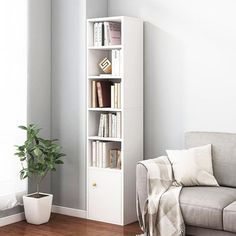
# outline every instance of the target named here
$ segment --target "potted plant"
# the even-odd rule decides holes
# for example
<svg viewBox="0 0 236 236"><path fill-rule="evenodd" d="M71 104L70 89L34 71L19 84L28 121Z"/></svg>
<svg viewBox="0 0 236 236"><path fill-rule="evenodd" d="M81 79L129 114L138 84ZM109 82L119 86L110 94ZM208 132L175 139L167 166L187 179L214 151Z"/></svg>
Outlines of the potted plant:
<svg viewBox="0 0 236 236"><path fill-rule="evenodd" d="M42 193L40 191L40 184L49 171L56 171L56 164L63 164L61 157L65 156L65 154L61 153L61 148L57 141L58 140L54 140L44 139L39 136L40 129L34 124L30 124L29 126L19 126L19 128L27 132L27 138L23 145L16 146L17 152L14 154L19 157L21 162L22 168L20 172L20 178L24 179L28 177L33 179L36 185L36 193L29 194L23 197L23 201L26 219L28 223L37 224L42 224L48 222L51 214L51 209L53 196L52 194Z"/></svg>

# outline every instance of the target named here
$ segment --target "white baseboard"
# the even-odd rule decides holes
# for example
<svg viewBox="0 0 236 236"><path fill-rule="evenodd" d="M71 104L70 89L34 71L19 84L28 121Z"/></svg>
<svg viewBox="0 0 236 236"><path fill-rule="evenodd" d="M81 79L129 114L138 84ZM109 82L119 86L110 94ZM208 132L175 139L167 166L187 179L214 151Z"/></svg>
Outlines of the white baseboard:
<svg viewBox="0 0 236 236"><path fill-rule="evenodd" d="M52 212L55 213L71 216L76 217L82 218L86 219L87 217L87 212L85 210L81 210L77 209L64 207L55 205L53 205L52 208Z"/></svg>
<svg viewBox="0 0 236 236"><path fill-rule="evenodd" d="M23 212L21 213L20 213L12 215L5 217L0 218L0 227L15 223L21 221L25 219L25 216Z"/></svg>

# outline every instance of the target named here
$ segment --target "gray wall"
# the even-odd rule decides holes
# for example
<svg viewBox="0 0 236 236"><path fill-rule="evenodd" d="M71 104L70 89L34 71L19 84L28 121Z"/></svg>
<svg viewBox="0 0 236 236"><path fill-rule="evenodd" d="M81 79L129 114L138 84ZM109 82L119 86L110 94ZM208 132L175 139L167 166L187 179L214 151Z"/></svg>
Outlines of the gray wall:
<svg viewBox="0 0 236 236"><path fill-rule="evenodd" d="M235 16L236 2L215 1L209 0L202 1L186 0L173 1L159 0L108 0L108 16L125 15L139 17L144 20L144 84L145 124L145 158L154 157L163 154L166 148L183 148L184 131L194 130L203 131L236 132L235 122L236 118L235 100L236 74L235 66L236 60L236 49L235 45L236 33Z"/></svg>
<svg viewBox="0 0 236 236"><path fill-rule="evenodd" d="M64 153L66 153L65 163L56 172L52 174L52 189L54 196L54 204L72 208L86 210L86 79L86 14L90 16L103 16L107 14L107 2L103 0L102 1L68 0L52 0L52 134L53 138L58 138L63 148Z"/></svg>

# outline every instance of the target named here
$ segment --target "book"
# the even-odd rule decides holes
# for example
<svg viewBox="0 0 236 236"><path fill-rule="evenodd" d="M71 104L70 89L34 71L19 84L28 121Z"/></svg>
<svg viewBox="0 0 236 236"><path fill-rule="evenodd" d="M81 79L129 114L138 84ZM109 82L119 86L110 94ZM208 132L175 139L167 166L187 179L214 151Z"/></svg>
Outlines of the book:
<svg viewBox="0 0 236 236"><path fill-rule="evenodd" d="M117 89L118 91L117 90L118 97L117 108L121 108L121 83L118 83Z"/></svg>
<svg viewBox="0 0 236 236"><path fill-rule="evenodd" d="M112 137L115 138L116 138L116 115L114 114L112 114Z"/></svg>
<svg viewBox="0 0 236 236"><path fill-rule="evenodd" d="M98 131L98 135L99 137L103 137L104 133L104 127L103 129L104 124L104 120L103 122L104 118L102 113L100 116L99 126Z"/></svg>
<svg viewBox="0 0 236 236"><path fill-rule="evenodd" d="M109 128L109 131L108 136L111 137L112 137L112 113L110 113L108 114L108 118L109 122L108 120L109 126L108 124Z"/></svg>
<svg viewBox="0 0 236 236"><path fill-rule="evenodd" d="M97 164L97 154L96 141L92 141L92 155L91 166L94 166L94 168Z"/></svg>
<svg viewBox="0 0 236 236"><path fill-rule="evenodd" d="M102 167L105 168L109 167L110 151L111 149L116 148L117 144L116 146L116 143L112 142L102 142L103 146L103 154L102 158L103 162L102 163Z"/></svg>
<svg viewBox="0 0 236 236"><path fill-rule="evenodd" d="M92 87L91 85L92 89L91 94L91 99L92 103L91 106L92 108L96 108L97 106L97 94L96 81L92 81Z"/></svg>
<svg viewBox="0 0 236 236"><path fill-rule="evenodd" d="M112 75L115 76L119 76L120 74L120 50L114 49L111 54L112 54Z"/></svg>
<svg viewBox="0 0 236 236"><path fill-rule="evenodd" d="M104 128L104 133L103 137L108 137L109 132L108 128L109 130L108 119L108 114L103 114L104 120L103 118Z"/></svg>
<svg viewBox="0 0 236 236"><path fill-rule="evenodd" d="M111 105L111 82L109 81L100 81L96 83L97 87L98 103L99 107L110 107Z"/></svg>
<svg viewBox="0 0 236 236"><path fill-rule="evenodd" d="M114 149L110 149L109 154L110 152L109 163L109 167L112 168L119 168L120 170L121 166L121 153L120 149L116 148Z"/></svg>
<svg viewBox="0 0 236 236"><path fill-rule="evenodd" d="M121 43L121 23L119 22L108 22L108 41L109 45L120 45Z"/></svg>
<svg viewBox="0 0 236 236"><path fill-rule="evenodd" d="M96 167L99 167L99 141L96 141Z"/></svg>
<svg viewBox="0 0 236 236"><path fill-rule="evenodd" d="M121 169L121 150L117 150L117 168L120 169Z"/></svg>
<svg viewBox="0 0 236 236"><path fill-rule="evenodd" d="M93 27L94 27L93 31L94 29L93 38L93 42L94 46L99 46L98 43L99 45L98 32L98 23L96 23L98 22L94 23Z"/></svg>
<svg viewBox="0 0 236 236"><path fill-rule="evenodd" d="M121 112L117 112L116 119L116 127L117 131L116 132L116 136L117 138L121 138Z"/></svg>
<svg viewBox="0 0 236 236"><path fill-rule="evenodd" d="M103 23L101 22L99 22L98 25L98 31L97 29L98 39L97 46L102 46L102 27Z"/></svg>
<svg viewBox="0 0 236 236"><path fill-rule="evenodd" d="M98 163L99 163L98 167L102 168L103 156L103 142L98 142L99 148L98 146L99 153L98 160L99 158Z"/></svg>
<svg viewBox="0 0 236 236"><path fill-rule="evenodd" d="M114 107L117 108L118 108L118 83L115 83L115 89L114 102Z"/></svg>
<svg viewBox="0 0 236 236"><path fill-rule="evenodd" d="M111 108L115 108L115 85L111 85Z"/></svg>

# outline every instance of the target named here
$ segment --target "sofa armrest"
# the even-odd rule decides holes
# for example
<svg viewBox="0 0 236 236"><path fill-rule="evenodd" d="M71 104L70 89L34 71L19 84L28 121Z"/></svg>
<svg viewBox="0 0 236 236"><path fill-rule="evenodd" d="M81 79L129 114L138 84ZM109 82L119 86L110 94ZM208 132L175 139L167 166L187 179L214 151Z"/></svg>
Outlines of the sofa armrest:
<svg viewBox="0 0 236 236"><path fill-rule="evenodd" d="M143 210L144 208L144 204L148 196L147 176L147 170L145 166L141 163L138 163L136 169L136 188L137 194L135 195L139 196L140 209Z"/></svg>

